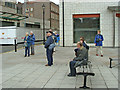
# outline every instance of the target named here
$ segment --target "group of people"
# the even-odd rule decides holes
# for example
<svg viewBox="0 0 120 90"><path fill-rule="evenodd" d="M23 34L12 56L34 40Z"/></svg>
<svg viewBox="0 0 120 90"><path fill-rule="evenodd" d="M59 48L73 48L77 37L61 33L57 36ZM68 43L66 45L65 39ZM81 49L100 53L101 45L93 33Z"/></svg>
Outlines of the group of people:
<svg viewBox="0 0 120 90"><path fill-rule="evenodd" d="M72 61L71 60L69 64L70 68L70 73L67 75L70 77L76 76L76 68L74 67L77 61L81 61L85 59L88 59L88 53L89 47L86 43L84 39L84 37L80 37L80 41L77 44L77 48L73 51L75 51L75 56L76 56ZM46 31L47 39L45 43L46 53L46 54L48 62L45 66L52 66L53 64L53 55L54 49L56 45L59 45L60 38L58 33L57 35L57 33L52 31L52 29L50 29L47 33ZM27 32L25 38L24 37L25 52L25 58L28 54L28 58L30 55L30 46L31 48L31 55L34 55L34 48L35 36L31 30L30 34L30 36ZM95 42L96 50L96 56L99 56L99 52L102 58L103 56L102 48L104 39L103 40L103 35L101 35L101 31L99 30L96 32L98 33L95 37L94 44Z"/></svg>
<svg viewBox="0 0 120 90"><path fill-rule="evenodd" d="M25 54L24 58L25 57L28 57L26 56L30 57L30 47L31 49L31 55L34 55L35 54L34 50L35 40L35 36L31 30L30 34L30 36L28 32L27 32L25 37L24 40Z"/></svg>
<svg viewBox="0 0 120 90"><path fill-rule="evenodd" d="M77 48L74 50L75 52L76 57L72 60L74 61L70 61L69 65L70 69L70 73L68 75L69 77L73 77L76 76L76 69L75 65L77 61L82 61L86 59L87 61L88 59L88 53L89 47L84 41L84 37L81 37L80 40L81 41L77 43ZM103 40L103 35L101 35L101 31L100 30L96 31L99 33L95 36L94 44L95 42L96 50L96 56L99 56L99 51L102 58L103 57L102 46L104 45L102 43L104 39Z"/></svg>
<svg viewBox="0 0 120 90"><path fill-rule="evenodd" d="M70 61L69 65L70 69L70 73L67 75L70 77L76 76L76 68L74 67L77 61L81 61L85 59L88 59L88 53L89 47L86 43L84 39L84 37L80 37L80 40L77 44L77 48L73 51L75 51L75 55L76 57L71 61ZM47 33L47 40L45 44L46 52L47 56L48 64L44 65L47 66L52 66L53 64L53 53L54 47L53 45L53 49L50 50L49 48L54 42L54 38L52 37L56 35L51 31L53 30L49 30ZM101 35L101 31L99 30L96 32L98 33L95 37L95 41L94 41L96 48L96 56L99 56L99 51L101 56L102 57L103 57L102 48L103 43L102 45L102 43L104 39L103 40L103 35Z"/></svg>

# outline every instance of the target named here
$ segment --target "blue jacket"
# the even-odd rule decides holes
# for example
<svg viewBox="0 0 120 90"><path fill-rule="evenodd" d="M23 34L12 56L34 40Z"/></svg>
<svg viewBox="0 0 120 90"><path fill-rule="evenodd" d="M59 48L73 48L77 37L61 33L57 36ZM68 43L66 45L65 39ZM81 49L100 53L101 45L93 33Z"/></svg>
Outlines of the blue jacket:
<svg viewBox="0 0 120 90"><path fill-rule="evenodd" d="M31 45L34 45L35 43L35 35L33 34L34 35L30 35L31 41Z"/></svg>
<svg viewBox="0 0 120 90"><path fill-rule="evenodd" d="M52 35L47 37L47 41L45 43L45 48L47 48L51 45L50 44L54 43L54 41L52 37Z"/></svg>
<svg viewBox="0 0 120 90"><path fill-rule="evenodd" d="M28 39L25 35L24 42L27 41L27 47L30 47L31 45L31 40L29 35L28 37Z"/></svg>
<svg viewBox="0 0 120 90"><path fill-rule="evenodd" d="M57 42L55 43L59 43L60 39L60 37L57 37Z"/></svg>
<svg viewBox="0 0 120 90"><path fill-rule="evenodd" d="M88 50L89 50L89 46L84 42L83 41L83 46Z"/></svg>
<svg viewBox="0 0 120 90"><path fill-rule="evenodd" d="M59 34L57 34L56 37L56 42L57 44L60 40Z"/></svg>
<svg viewBox="0 0 120 90"><path fill-rule="evenodd" d="M104 40L103 35L99 34L98 33L95 37L95 39L94 43L96 43L96 46L103 46L103 43L102 43ZM101 41L97 42L96 41L97 39L101 39Z"/></svg>

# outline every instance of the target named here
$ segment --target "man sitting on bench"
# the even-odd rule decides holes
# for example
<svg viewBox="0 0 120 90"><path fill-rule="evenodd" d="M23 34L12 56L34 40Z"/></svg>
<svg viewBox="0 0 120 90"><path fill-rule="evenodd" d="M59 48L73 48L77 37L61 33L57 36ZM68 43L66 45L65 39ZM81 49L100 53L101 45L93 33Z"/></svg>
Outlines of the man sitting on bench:
<svg viewBox="0 0 120 90"><path fill-rule="evenodd" d="M87 50L83 45L82 43L78 42L77 45L77 49L74 50L75 52L76 57L73 59L74 60L69 63L70 69L70 73L68 75L69 77L73 77L76 76L76 68L73 66L75 65L77 61L81 61L85 59L87 54Z"/></svg>

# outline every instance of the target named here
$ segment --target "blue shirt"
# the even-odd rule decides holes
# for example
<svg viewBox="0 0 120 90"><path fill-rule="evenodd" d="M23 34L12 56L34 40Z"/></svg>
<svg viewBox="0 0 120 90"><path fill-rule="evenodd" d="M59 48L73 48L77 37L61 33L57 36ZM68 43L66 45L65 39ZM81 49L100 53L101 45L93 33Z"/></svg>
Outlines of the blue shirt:
<svg viewBox="0 0 120 90"><path fill-rule="evenodd" d="M98 33L95 37L95 39L94 43L96 43L96 46L103 46L103 43L102 43L104 40L103 35L99 34ZM98 42L95 40L100 39L102 40Z"/></svg>
<svg viewBox="0 0 120 90"><path fill-rule="evenodd" d="M24 42L27 41L27 47L30 47L31 43L31 41L30 36L25 36L24 41Z"/></svg>
<svg viewBox="0 0 120 90"><path fill-rule="evenodd" d="M34 35L30 35L31 41L31 45L34 45L35 43L35 35L33 34Z"/></svg>
<svg viewBox="0 0 120 90"><path fill-rule="evenodd" d="M89 46L83 41L83 46L88 50L89 50Z"/></svg>

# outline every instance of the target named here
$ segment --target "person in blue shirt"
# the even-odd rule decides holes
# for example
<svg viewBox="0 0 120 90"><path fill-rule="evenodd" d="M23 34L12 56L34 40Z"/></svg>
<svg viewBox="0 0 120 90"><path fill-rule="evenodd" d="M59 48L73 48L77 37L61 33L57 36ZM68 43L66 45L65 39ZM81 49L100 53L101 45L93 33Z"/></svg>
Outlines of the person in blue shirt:
<svg viewBox="0 0 120 90"><path fill-rule="evenodd" d="M48 64L44 65L46 66L50 66L53 65L53 50L51 50L50 51L49 46L54 43L54 38L53 40L52 33L49 31L45 33L47 33L47 41L45 42L46 54L47 56Z"/></svg>
<svg viewBox="0 0 120 90"><path fill-rule="evenodd" d="M55 42L57 46L59 46L59 42L60 40L59 33L58 35L56 31L55 34L56 39Z"/></svg>
<svg viewBox="0 0 120 90"><path fill-rule="evenodd" d="M96 56L99 56L99 51L101 55L102 58L103 56L102 48L103 44L104 39L102 34L101 36L101 31L100 30L96 31L99 33L95 36L94 44L95 42L96 50Z"/></svg>
<svg viewBox="0 0 120 90"><path fill-rule="evenodd" d="M31 30L30 34L31 42L31 55L34 55L35 54L34 51L35 40L35 36Z"/></svg>
<svg viewBox="0 0 120 90"><path fill-rule="evenodd" d="M27 31L25 38L24 39L25 52L25 58L28 54L28 58L30 55L30 50L31 40L29 35Z"/></svg>

